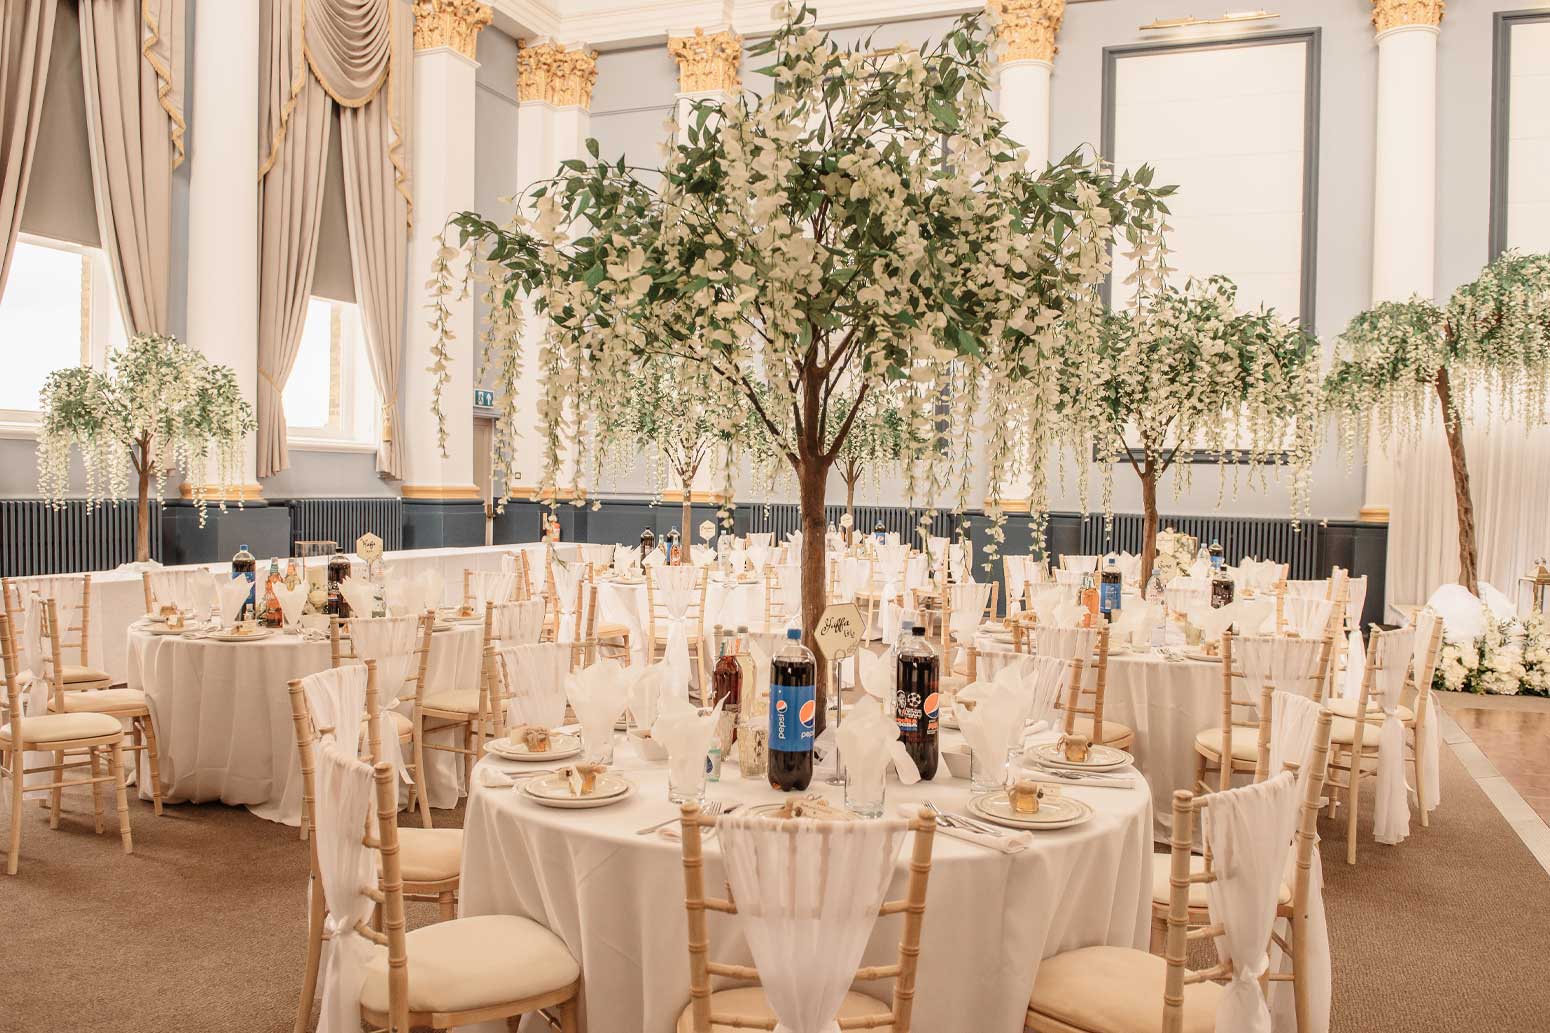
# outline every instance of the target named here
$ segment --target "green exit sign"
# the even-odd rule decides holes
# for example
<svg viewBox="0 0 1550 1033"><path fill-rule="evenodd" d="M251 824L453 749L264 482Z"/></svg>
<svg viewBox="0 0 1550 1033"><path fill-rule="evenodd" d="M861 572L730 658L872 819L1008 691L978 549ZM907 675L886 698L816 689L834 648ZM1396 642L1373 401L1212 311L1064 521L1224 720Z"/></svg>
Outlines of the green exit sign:
<svg viewBox="0 0 1550 1033"><path fill-rule="evenodd" d="M484 389L474 389L474 405L482 407L493 407L495 403L495 395L493 391Z"/></svg>

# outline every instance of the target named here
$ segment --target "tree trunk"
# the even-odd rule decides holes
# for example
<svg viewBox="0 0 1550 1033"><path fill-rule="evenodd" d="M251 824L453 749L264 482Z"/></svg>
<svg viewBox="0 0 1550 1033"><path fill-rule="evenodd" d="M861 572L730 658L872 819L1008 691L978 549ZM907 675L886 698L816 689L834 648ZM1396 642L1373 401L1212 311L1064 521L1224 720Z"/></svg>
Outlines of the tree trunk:
<svg viewBox="0 0 1550 1033"><path fill-rule="evenodd" d="M1159 517L1157 502L1157 485L1158 475L1154 461L1149 456L1143 466L1141 472L1144 517L1143 528L1142 556L1140 576L1143 598L1148 588L1156 558Z"/></svg>
<svg viewBox="0 0 1550 1033"><path fill-rule="evenodd" d="M805 644L814 652L816 660L816 710L815 737L822 734L826 726L827 684L828 665L818 653L813 635L826 605L826 549L824 501L828 467L821 459L804 455L797 466L802 537L801 564L802 621Z"/></svg>
<svg viewBox="0 0 1550 1033"><path fill-rule="evenodd" d="M692 532L692 501L687 482L685 482L682 503L682 536L683 540L679 563L684 564L692 564L692 547L693 541Z"/></svg>
<svg viewBox="0 0 1550 1033"><path fill-rule="evenodd" d="M1462 417L1452 413L1451 386L1446 367L1439 371L1435 386L1441 406L1453 477L1457 510L1459 565L1458 582L1478 597L1478 567L1474 517L1462 430Z"/></svg>
<svg viewBox="0 0 1550 1033"><path fill-rule="evenodd" d="M150 508L149 487L152 474L148 463L139 473L138 496L135 549L136 553L136 562L141 563L149 562L150 556Z"/></svg>
<svg viewBox="0 0 1550 1033"><path fill-rule="evenodd" d="M846 512L850 519L850 524L846 536L846 543L847 549L854 546L856 530L854 512L854 497L856 484L859 478L859 472L852 461L845 471L846 497Z"/></svg>

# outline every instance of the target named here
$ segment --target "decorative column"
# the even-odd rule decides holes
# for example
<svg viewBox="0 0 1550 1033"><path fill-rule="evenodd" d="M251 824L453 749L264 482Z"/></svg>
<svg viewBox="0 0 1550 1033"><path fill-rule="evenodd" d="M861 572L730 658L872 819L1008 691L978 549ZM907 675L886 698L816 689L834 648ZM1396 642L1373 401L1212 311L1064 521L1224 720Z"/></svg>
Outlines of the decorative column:
<svg viewBox="0 0 1550 1033"><path fill-rule="evenodd" d="M1007 135L1027 149L1027 166L1033 170L1041 170L1049 159L1051 77L1053 72L1053 59L1058 50L1056 38L1063 19L1065 0L989 0L989 8L1000 16L995 29L1002 44L998 81L1000 114L1007 120Z"/></svg>
<svg viewBox="0 0 1550 1033"><path fill-rule="evenodd" d="M711 101L718 105L741 91L740 67L742 58L742 38L728 29L708 35L703 28L696 27L691 35L668 38L668 52L678 63L679 85L675 108L677 122L681 132L688 130L696 102ZM688 488L691 502L713 506L721 501L724 484L718 472L725 460L719 446L700 466ZM663 502L684 502L683 490L676 488L662 491Z"/></svg>
<svg viewBox="0 0 1550 1033"><path fill-rule="evenodd" d="M1431 299L1435 292L1435 256L1437 47L1445 4L1440 0L1372 0L1378 59L1375 141L1375 180L1371 299L1374 304L1418 295ZM1384 454L1381 443L1371 438L1368 443L1364 497L1360 515L1363 520L1387 521L1394 490L1393 458Z"/></svg>
<svg viewBox="0 0 1550 1033"><path fill-rule="evenodd" d="M530 44L521 41L518 57L518 149L515 157L517 197L524 197L535 184L553 178L564 160L579 158L590 162L584 147L589 131L591 94L596 80L596 52L570 48L555 41ZM514 483L507 486L511 497L532 499L538 496L543 464L543 427L538 414L542 388L538 363L545 329L541 319L525 301L522 365L525 371L518 384L518 411L531 414L532 423L521 431L521 449L526 461ZM556 497L562 500L574 499L586 491L572 443L566 447L556 479Z"/></svg>
<svg viewBox="0 0 1550 1033"><path fill-rule="evenodd" d="M476 52L478 32L491 21L491 8L474 0L414 0L414 17L413 223L408 254L408 334L403 407L405 547L470 546L484 543L483 493L474 481L473 432L473 395L477 358L473 297L448 299L453 333L451 380L441 392L447 437L444 450L430 420L434 380L421 359L430 349L433 333L424 317L427 281L447 217L475 206L475 149Z"/></svg>
<svg viewBox="0 0 1550 1033"><path fill-rule="evenodd" d="M201 8L194 22L194 47L189 94L198 98L197 138L189 150L187 341L213 362L233 368L243 398L256 407L259 258L259 185L256 173L259 163L259 0L230 0ZM256 483L255 440L250 434L242 444L240 494L249 503L260 498L260 486ZM185 471L186 477L209 480L209 470ZM222 496L219 487L208 490L212 499Z"/></svg>
<svg viewBox="0 0 1550 1033"><path fill-rule="evenodd" d="M988 8L997 16L996 31L1001 45L997 95L998 111L1007 122L1006 134L1026 149L1026 167L1035 172L1043 169L1049 161L1051 84L1054 57L1058 50L1056 39L1063 20L1065 0L988 0ZM1013 477L1000 487L1000 506L1005 512L1028 512L1031 487L1027 474Z"/></svg>

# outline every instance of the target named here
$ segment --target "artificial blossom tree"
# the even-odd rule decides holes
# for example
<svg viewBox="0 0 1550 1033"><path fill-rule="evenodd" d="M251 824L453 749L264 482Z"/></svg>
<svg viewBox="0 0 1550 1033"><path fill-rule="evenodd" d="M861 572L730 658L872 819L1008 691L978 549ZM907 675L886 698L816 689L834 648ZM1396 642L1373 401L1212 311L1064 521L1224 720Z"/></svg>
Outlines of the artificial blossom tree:
<svg viewBox="0 0 1550 1033"><path fill-rule="evenodd" d="M1336 360L1323 384L1327 406L1338 415L1348 462L1376 420L1386 447L1390 441L1414 442L1434 414L1440 416L1450 456L1458 525L1459 583L1478 596L1478 553L1463 430L1464 416L1480 401L1492 413L1534 424L1545 421L1550 388L1550 255L1507 252L1485 267L1478 278L1457 288L1444 307L1415 296L1409 301L1384 303L1354 318L1338 340Z"/></svg>
<svg viewBox="0 0 1550 1033"><path fill-rule="evenodd" d="M1176 285L1168 282L1138 293L1134 309L1111 313L1102 324L1095 376L1078 369L1092 358L1079 351L1060 380L1060 409L1076 430L1077 462L1084 466L1092 455L1104 463L1103 510L1111 511L1112 467L1116 462L1127 462L1141 481L1144 514L1141 583L1148 586L1156 556L1159 516L1158 485L1171 469L1178 492L1187 485L1198 452L1215 461L1226 485L1226 464L1262 482L1268 463L1289 465L1292 517L1307 515L1309 467L1318 441L1319 343L1301 327L1268 309L1242 310L1236 306L1236 286L1226 277L1213 276Z"/></svg>
<svg viewBox="0 0 1550 1033"><path fill-rule="evenodd" d="M137 481L136 563L150 562L149 523L153 481L158 500L164 493L166 477L175 467L188 474L192 496L203 524L207 494L206 464L214 448L216 485L223 500L242 479L241 450L243 438L257 429L252 406L243 399L233 370L209 362L201 353L169 336L150 334L133 337L123 349L110 354L107 373L83 365L51 372L40 393L42 420L38 448L39 494L59 508L69 493L69 470L72 448L78 448L85 469L87 497L93 503L127 496L131 470Z"/></svg>
<svg viewBox="0 0 1550 1033"><path fill-rule="evenodd" d="M878 477L883 469L897 469L911 453L911 422L908 418L908 398L899 385L883 385L869 392L837 453L838 470L846 491L846 515L851 518L846 537L847 543L853 543L856 531L854 517L854 502L857 485L868 472ZM835 405L831 420L836 427L845 424L855 403L847 398Z"/></svg>
<svg viewBox="0 0 1550 1033"><path fill-rule="evenodd" d="M991 106L991 35L980 16L964 17L940 42L923 50L841 46L815 28L813 11L788 6L782 24L751 53L769 84L721 103L699 103L667 145L660 170L599 160L596 141L587 141L592 160L567 160L557 176L528 192L514 225L502 226L469 212L452 219L459 243L473 252L470 275L487 281L500 326L486 346L520 349L526 305L545 323L533 363L543 382L542 415L546 487L570 451L584 456L608 445L609 422L593 418L634 389L643 363L665 355L702 365L722 409L747 413L728 432L761 434L796 475L801 515L803 624L811 635L825 604L825 483L872 391L908 384L906 476L913 494L935 493L971 465L972 423L984 400L1054 373L1057 337L1097 322L1103 309L1099 289L1117 233L1144 252L1165 208L1141 175L1119 174L1078 151L1032 174ZM1054 432L1050 408L1036 405L1025 445L1041 454ZM457 249L448 247L437 265L441 289L450 292ZM987 458L997 468L1009 462L1011 441Z"/></svg>

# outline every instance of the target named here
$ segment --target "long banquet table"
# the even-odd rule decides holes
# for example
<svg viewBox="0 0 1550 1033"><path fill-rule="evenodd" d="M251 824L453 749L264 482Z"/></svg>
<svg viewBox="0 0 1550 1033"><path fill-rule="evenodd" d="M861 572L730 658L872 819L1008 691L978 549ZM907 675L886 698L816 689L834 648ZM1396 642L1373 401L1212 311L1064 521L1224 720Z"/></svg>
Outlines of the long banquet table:
<svg viewBox="0 0 1550 1033"><path fill-rule="evenodd" d="M582 964L583 1011L590 1030L670 1033L688 1000L688 964L680 845L658 835L636 836L636 830L676 815L667 798L665 764L646 762L621 735L613 768L635 782L636 792L616 805L590 810L551 810L522 797L517 789L483 787L476 772L466 811L461 894L462 915L509 914L534 918L558 934ZM1141 779L1134 788L1064 788L1097 808L1093 820L1072 829L1035 833L1029 848L1012 855L941 835L934 851L915 1004L915 1028L940 1033L1013 1033L1020 1030L1039 961L1058 952L1087 945L1147 946L1151 889L1151 794ZM964 808L970 796L968 781L951 778L944 763L933 783L888 786L888 811L929 798L947 811ZM781 799L763 780L745 780L728 764L719 782L709 784L708 798L749 803ZM752 960L732 918L711 916L711 959L746 964ZM862 964L896 962L901 918L879 920ZM719 849L713 836L706 842L706 885L714 889L724 883ZM902 895L909 861L907 847L897 859L891 896ZM815 777L811 788L839 806L842 792ZM876 982L866 989L885 998L892 986ZM944 749L962 741L957 733L943 732ZM487 757L481 764L519 771ZM530 1016L522 1029L538 1029Z"/></svg>
<svg viewBox="0 0 1550 1033"><path fill-rule="evenodd" d="M144 616L142 576L139 572L111 570L92 572L92 603L89 651L92 664L105 670L115 684L128 682L130 665L127 643L127 628ZM525 549L542 549L540 542L499 546L405 550L384 553L384 561L397 575L413 577L428 569L438 569L443 575L443 603L453 603L461 597L463 569L500 570L502 555ZM230 562L162 568L165 570L206 568L219 574L229 574ZM352 562L363 571L364 563L352 555ZM269 557L259 557L261 564Z"/></svg>
<svg viewBox="0 0 1550 1033"><path fill-rule="evenodd" d="M276 634L258 641L233 643L203 638L153 634L141 624L127 630L128 687L145 690L159 739L159 768L165 799L171 802L218 800L229 805L245 805L260 817L294 826L301 822L301 776L287 682L329 668L329 642L304 640L293 634ZM426 686L473 685L478 675L482 630L478 624L460 624L432 636ZM445 751L426 750L430 805L449 809L457 804L463 780L462 756ZM141 797L150 799L148 768L142 760L139 782ZM409 714L413 707L404 699L397 709ZM448 741L455 732L451 729L435 734Z"/></svg>

